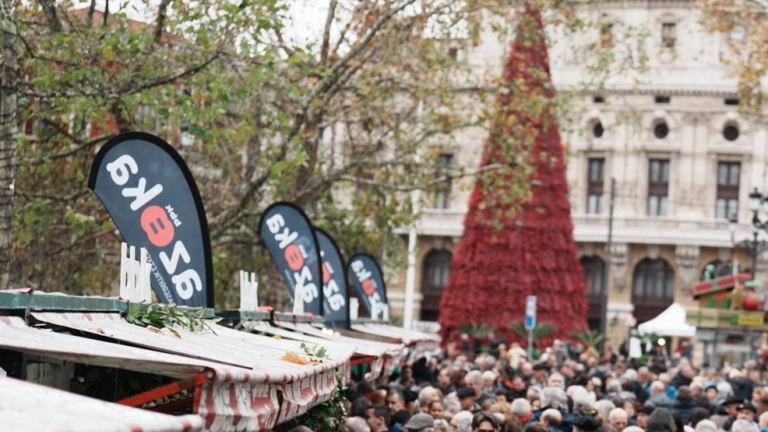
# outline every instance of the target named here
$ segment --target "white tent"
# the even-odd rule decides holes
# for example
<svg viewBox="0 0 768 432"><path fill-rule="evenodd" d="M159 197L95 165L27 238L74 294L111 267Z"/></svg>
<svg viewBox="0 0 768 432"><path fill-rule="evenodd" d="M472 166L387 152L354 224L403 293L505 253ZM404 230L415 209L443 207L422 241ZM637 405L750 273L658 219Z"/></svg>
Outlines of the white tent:
<svg viewBox="0 0 768 432"><path fill-rule="evenodd" d="M694 337L696 331L696 327L686 323L686 312L685 308L677 303L673 303L670 307L653 319L641 324L637 328L639 333L644 334L649 334L654 333L663 336Z"/></svg>

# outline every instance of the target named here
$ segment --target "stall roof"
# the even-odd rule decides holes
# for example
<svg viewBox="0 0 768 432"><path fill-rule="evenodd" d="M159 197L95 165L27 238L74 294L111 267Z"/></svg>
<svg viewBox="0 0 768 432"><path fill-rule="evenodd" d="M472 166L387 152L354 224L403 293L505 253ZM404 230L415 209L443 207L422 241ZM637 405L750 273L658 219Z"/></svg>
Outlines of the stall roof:
<svg viewBox="0 0 768 432"><path fill-rule="evenodd" d="M441 338L436 335L406 329L382 323L366 322L352 324L352 329L359 332L380 336L402 340L405 344L410 345L420 342L425 342L437 344L441 343Z"/></svg>
<svg viewBox="0 0 768 432"><path fill-rule="evenodd" d="M0 432L13 432L27 430L38 432L124 432L132 431L153 432L193 432L201 430L203 424L202 419L197 416L182 416L176 417L123 406L9 378L0 378Z"/></svg>
<svg viewBox="0 0 768 432"><path fill-rule="evenodd" d="M260 378L249 383L245 381L244 387L247 391L242 395L233 389L227 390L210 389L210 398L226 405L230 398L238 398L229 404L229 410L235 422L239 421L239 409L248 408L251 398L273 398L278 385L283 395L278 418L265 423L253 424L249 429L256 430L270 429L270 425L279 424L301 415L310 408L331 398L337 385L337 371L345 378L349 372L349 360L354 351L329 344L326 348L330 359L309 359L298 342L275 339L234 330L209 323L215 333L200 334L178 329L179 338L156 332L128 323L115 313L74 313L32 312L33 318L42 322L85 332L151 349L252 370ZM297 360L303 361L312 360L310 364L297 364ZM231 430L218 428L215 424L210 430ZM208 407L201 407L203 416ZM267 386L253 384L272 384ZM230 427L228 423L221 427Z"/></svg>
<svg viewBox="0 0 768 432"><path fill-rule="evenodd" d="M315 344L320 343L333 343L353 347L358 355L375 357L375 360L371 368L372 374L371 379L375 379L382 375L386 376L391 375L395 366L400 363L404 356L403 351L405 347L401 344L393 344L355 339L324 331L309 324L278 322L278 326L274 326L267 322L249 321L242 322L247 327L268 334Z"/></svg>
<svg viewBox="0 0 768 432"><path fill-rule="evenodd" d="M663 312L653 319L641 324L637 328L641 334L650 334L654 333L663 336L672 336L691 337L695 336L696 331L696 327L686 323L686 309L677 303L673 303Z"/></svg>
<svg viewBox="0 0 768 432"><path fill-rule="evenodd" d="M212 322L208 323L214 332L196 333L177 328L180 338L170 336L128 323L118 314L33 312L32 316L37 320L51 324L91 333L156 350L212 361L264 372L269 382L280 383L298 380L314 374L337 368L348 362L354 351L348 348L339 348L330 344L326 348L330 358L314 364L303 365L282 359L287 353L291 352L304 355L299 342L275 339L247 333L223 327Z"/></svg>
<svg viewBox="0 0 768 432"><path fill-rule="evenodd" d="M236 425L249 425L249 430L267 430L274 427L280 414L277 393L278 384L268 384L269 377L263 373L182 356L155 351L28 327L21 317L1 316L0 321L0 347L17 351L84 364L106 367L111 367L184 379L189 379L201 374L205 378L201 384L201 392L196 411L206 421L205 430L218 431L236 430ZM236 401L230 399L235 394L240 396Z"/></svg>

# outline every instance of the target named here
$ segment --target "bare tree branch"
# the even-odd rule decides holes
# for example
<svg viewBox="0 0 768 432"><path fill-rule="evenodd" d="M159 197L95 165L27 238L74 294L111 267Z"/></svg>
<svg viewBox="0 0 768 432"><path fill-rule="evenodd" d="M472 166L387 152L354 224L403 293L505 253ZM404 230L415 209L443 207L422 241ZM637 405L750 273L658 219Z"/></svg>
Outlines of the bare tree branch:
<svg viewBox="0 0 768 432"><path fill-rule="evenodd" d="M171 1L172 0L161 0L160 5L159 3L156 19L155 21L154 38L155 43L159 44L161 41L163 30L164 25L166 17L166 11Z"/></svg>
<svg viewBox="0 0 768 432"><path fill-rule="evenodd" d="M338 1L336 0L331 0L328 11L326 19L322 42L321 53L321 63L325 64L328 58L329 52L330 39L330 35L331 27L333 22Z"/></svg>
<svg viewBox="0 0 768 432"><path fill-rule="evenodd" d="M93 24L93 16L95 12L96 4L96 0L91 0L88 11L87 16L87 24L88 28L92 28Z"/></svg>
<svg viewBox="0 0 768 432"><path fill-rule="evenodd" d="M57 15L55 0L38 0L39 3L44 13L49 27L52 32L57 33L62 32L62 25L60 20Z"/></svg>
<svg viewBox="0 0 768 432"><path fill-rule="evenodd" d="M43 92L25 89L19 91L22 95L45 99L59 97L67 98L80 97L98 97L106 99L115 99L123 96L137 93L157 87L173 83L179 80L195 75L207 67L219 58L220 54L218 51L213 56L202 63L177 74L155 79L143 84L139 85L131 79L119 86L115 85L102 89L98 88L94 90L82 90L76 89L44 91Z"/></svg>

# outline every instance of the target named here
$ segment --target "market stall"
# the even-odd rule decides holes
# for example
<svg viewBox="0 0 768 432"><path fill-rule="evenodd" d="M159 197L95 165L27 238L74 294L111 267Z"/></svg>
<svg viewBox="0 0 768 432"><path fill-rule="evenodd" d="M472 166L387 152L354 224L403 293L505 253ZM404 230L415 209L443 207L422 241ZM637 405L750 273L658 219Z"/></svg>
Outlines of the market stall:
<svg viewBox="0 0 768 432"><path fill-rule="evenodd" d="M204 420L197 416L191 415L177 417L142 410L102 401L10 378L2 377L0 381L0 432L34 431L39 432L118 432L131 431L154 432L196 432L202 430Z"/></svg>

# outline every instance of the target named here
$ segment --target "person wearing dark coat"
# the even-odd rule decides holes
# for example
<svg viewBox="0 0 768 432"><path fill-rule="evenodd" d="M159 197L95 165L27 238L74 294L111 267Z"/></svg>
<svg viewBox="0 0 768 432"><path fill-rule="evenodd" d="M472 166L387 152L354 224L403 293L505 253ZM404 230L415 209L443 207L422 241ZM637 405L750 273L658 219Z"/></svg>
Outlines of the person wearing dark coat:
<svg viewBox="0 0 768 432"><path fill-rule="evenodd" d="M690 388L687 386L678 387L677 402L672 407L672 411L680 414L684 424L688 424L690 421L693 414L697 407L693 400L693 397Z"/></svg>
<svg viewBox="0 0 768 432"><path fill-rule="evenodd" d="M648 425L647 432L676 432L673 418L671 412L666 408L658 408L653 411L648 420Z"/></svg>

